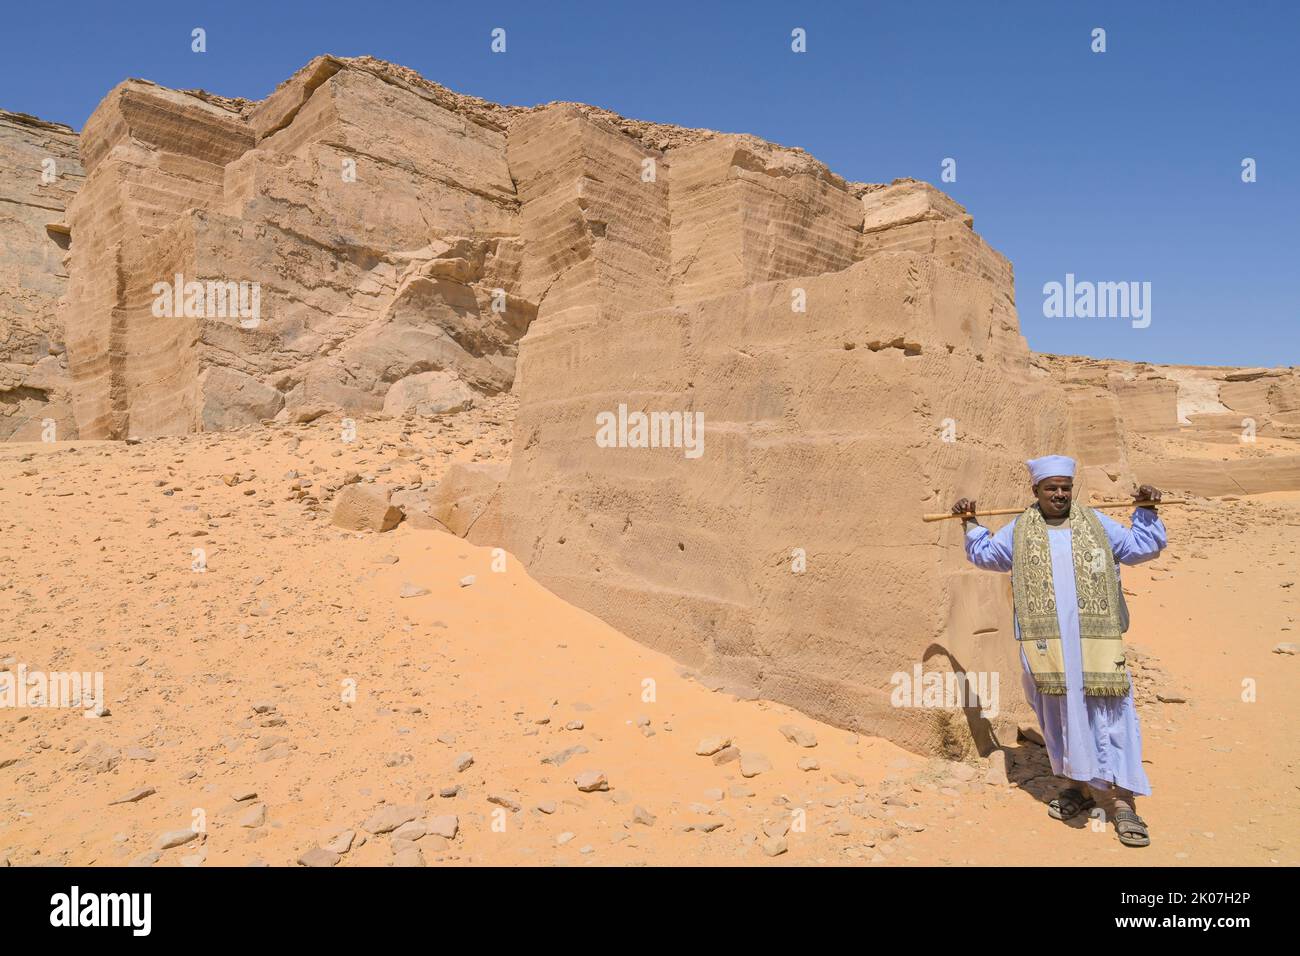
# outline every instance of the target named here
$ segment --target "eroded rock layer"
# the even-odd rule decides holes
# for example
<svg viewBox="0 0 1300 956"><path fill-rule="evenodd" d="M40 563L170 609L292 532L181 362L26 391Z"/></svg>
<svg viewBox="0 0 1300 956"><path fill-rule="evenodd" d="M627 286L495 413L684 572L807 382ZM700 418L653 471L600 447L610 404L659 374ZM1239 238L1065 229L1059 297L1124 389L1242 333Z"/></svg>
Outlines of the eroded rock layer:
<svg viewBox="0 0 1300 956"><path fill-rule="evenodd" d="M1073 356L1037 355L1034 364L1063 385L1069 403L1072 429L1079 458L1092 477L1093 487L1109 497L1121 494L1135 482L1148 482L1171 492L1210 496L1252 494L1300 489L1300 369L1157 365Z"/></svg>
<svg viewBox="0 0 1300 956"><path fill-rule="evenodd" d="M960 529L921 523L922 511L942 509L959 486L989 499L1010 496L1023 485L1022 459L1063 439L1069 412L1056 383L1035 378L1016 322L1008 263L975 235L965 211L931 187L909 181L882 188L846 183L805 154L733 135L656 153L596 119L557 107L537 112L510 127L510 164L520 192L525 263L550 263L555 276L521 349L516 393L520 400L511 467L494 501L483 493L481 475L444 500L444 508L480 511L470 538L504 540L551 589L721 682L788 703L829 720L932 750L970 734L947 727L951 714L891 706L892 675L927 657L926 669L1014 672L1004 583L971 573L951 547ZM667 447L604 446L596 440L601 415L693 416L704 424L702 449L665 435ZM650 159L658 173L651 183L639 174Z"/></svg>
<svg viewBox="0 0 1300 956"><path fill-rule="evenodd" d="M514 187L506 164L504 128L492 117L507 111L457 96L382 63L319 57L259 104L167 89L136 79L121 84L99 105L82 134L87 186L70 211L73 276L66 314L78 423L86 437L141 437L234 427L318 407L382 414L392 386L416 376L445 372L446 397L429 378L402 385L398 409L455 397L461 384L486 395L510 389L517 343L536 307L517 293L520 260Z"/></svg>
<svg viewBox="0 0 1300 956"><path fill-rule="evenodd" d="M62 439L78 437L72 412L65 340L57 306L67 287L66 261L69 238L64 220L66 208L83 180L76 133L66 126L0 110L0 440L37 440L44 436Z"/></svg>

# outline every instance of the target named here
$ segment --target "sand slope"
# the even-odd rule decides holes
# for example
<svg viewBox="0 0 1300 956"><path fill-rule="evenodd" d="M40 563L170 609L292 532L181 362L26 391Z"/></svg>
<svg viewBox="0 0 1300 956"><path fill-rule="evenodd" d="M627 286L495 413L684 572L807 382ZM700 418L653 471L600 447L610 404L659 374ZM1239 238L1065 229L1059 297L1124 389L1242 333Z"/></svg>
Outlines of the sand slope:
<svg viewBox="0 0 1300 956"><path fill-rule="evenodd" d="M0 710L0 856L13 864L289 865L350 829L358 835L338 864L963 864L1297 864L1296 658L1270 652L1279 641L1294 641L1300 494L1286 493L1165 510L1172 546L1158 562L1127 570L1148 772L1156 794L1138 807L1153 829L1152 848L1121 848L1112 831L1052 822L1043 804L1056 791L1040 747L1006 740L1012 784L986 784L982 762L948 763L819 723L784 706L709 689L667 657L633 641L532 582L512 555L494 572L492 549L405 524L386 534L341 532L311 498L352 471L390 481L435 483L450 462L501 458L506 428L464 416L408 430L399 422L362 422L357 442L340 443L337 421L125 444L92 442L0 445L0 658L8 669L103 670L110 715L88 720L79 710L30 708ZM366 832L361 825L386 806L395 820L456 817L456 837ZM745 755L764 754L771 767L747 779L738 760L719 765L695 752L702 738L730 737ZM175 848L156 850L160 834L190 828L199 808L207 832ZM581 792L574 779L588 770L606 774L609 791ZM786 740L783 724L815 734L815 748ZM557 766L542 759L580 745L586 748ZM207 571L191 571L194 547L206 548ZM1244 678L1256 681L1256 702L1241 701ZM305 504L291 488L294 481L313 480ZM142 788L155 791L133 803L111 803ZM1187 703L1160 703L1154 692L1185 695ZM344 702L345 681L355 681L355 703ZM407 583L429 594L402 599Z"/></svg>

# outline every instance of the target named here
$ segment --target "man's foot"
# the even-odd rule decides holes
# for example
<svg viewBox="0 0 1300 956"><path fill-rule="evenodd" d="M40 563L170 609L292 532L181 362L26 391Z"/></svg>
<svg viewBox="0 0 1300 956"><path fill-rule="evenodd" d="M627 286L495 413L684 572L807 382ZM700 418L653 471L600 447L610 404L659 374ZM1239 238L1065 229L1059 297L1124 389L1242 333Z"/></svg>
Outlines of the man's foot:
<svg viewBox="0 0 1300 956"><path fill-rule="evenodd" d="M1060 820L1067 820L1095 806L1095 800L1090 796L1086 796L1078 789L1072 787L1062 790L1058 797L1049 802L1048 813L1052 818Z"/></svg>
<svg viewBox="0 0 1300 956"><path fill-rule="evenodd" d="M1117 798L1115 802L1115 810L1113 819L1117 835L1122 844L1133 847L1144 847L1150 845L1150 838L1146 824L1136 813L1132 806L1127 801Z"/></svg>

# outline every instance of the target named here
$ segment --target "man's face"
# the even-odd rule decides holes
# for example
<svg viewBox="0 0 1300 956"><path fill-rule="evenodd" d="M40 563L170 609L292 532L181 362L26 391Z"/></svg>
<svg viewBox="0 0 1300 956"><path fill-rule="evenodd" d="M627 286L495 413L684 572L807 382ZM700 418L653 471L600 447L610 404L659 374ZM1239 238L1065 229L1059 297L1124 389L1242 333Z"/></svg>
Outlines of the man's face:
<svg viewBox="0 0 1300 956"><path fill-rule="evenodd" d="M1062 517L1068 515L1072 498L1073 479L1069 477L1048 477L1040 481L1034 488L1038 503L1043 514L1048 517Z"/></svg>

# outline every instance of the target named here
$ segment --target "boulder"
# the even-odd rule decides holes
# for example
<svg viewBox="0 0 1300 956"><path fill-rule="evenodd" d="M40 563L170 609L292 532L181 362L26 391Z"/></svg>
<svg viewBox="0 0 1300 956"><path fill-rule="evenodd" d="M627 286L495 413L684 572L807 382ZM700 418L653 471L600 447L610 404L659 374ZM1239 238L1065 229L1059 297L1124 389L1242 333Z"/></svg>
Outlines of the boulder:
<svg viewBox="0 0 1300 956"><path fill-rule="evenodd" d="M198 378L202 396L202 424L205 431L225 430L274 418L284 405L284 396L275 388L237 370L216 366L205 370Z"/></svg>
<svg viewBox="0 0 1300 956"><path fill-rule="evenodd" d="M346 529L356 531L368 530L382 532L395 528L404 519L402 510L391 503L391 489L386 486L369 483L353 483L345 486L337 495L332 518L333 524Z"/></svg>
<svg viewBox="0 0 1300 956"><path fill-rule="evenodd" d="M477 393L464 384L455 374L447 371L434 371L407 376L392 384L386 393L382 413L393 418L410 414L426 417L462 411L473 406Z"/></svg>
<svg viewBox="0 0 1300 956"><path fill-rule="evenodd" d="M477 528L486 540L494 536L493 529L495 525L494 508L497 503L501 486L509 471L509 465L497 462L478 462L453 464L429 496L425 498L422 507L414 504L414 510L422 510L441 526L452 533L463 537L473 528Z"/></svg>

